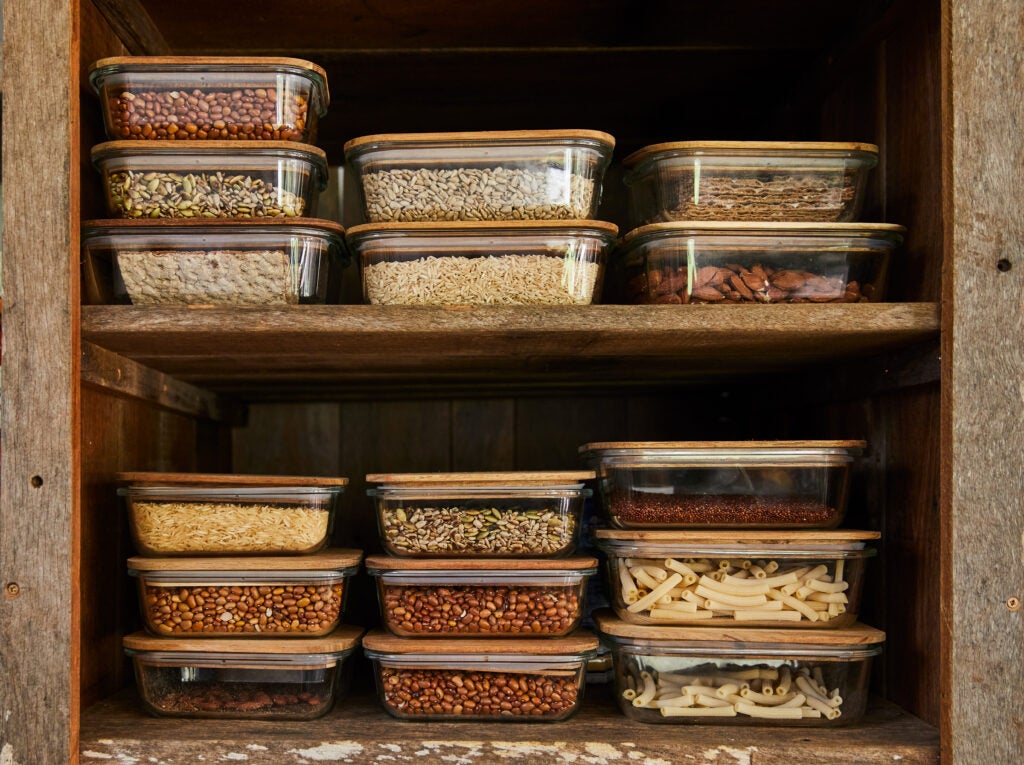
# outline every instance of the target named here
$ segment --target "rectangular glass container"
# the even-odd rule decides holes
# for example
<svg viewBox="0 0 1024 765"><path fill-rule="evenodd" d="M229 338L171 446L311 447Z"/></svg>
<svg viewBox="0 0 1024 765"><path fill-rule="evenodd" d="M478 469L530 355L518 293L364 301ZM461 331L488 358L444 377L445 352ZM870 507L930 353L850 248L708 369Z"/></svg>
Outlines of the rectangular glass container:
<svg viewBox="0 0 1024 765"><path fill-rule="evenodd" d="M123 641L126 654L132 659L138 691L145 710L158 717L281 720L310 720L323 716L346 691L343 670L347 658L358 646L362 628L342 625L325 637L296 641L271 641L242 638L220 641L214 646L200 640L155 638L141 632L126 636Z"/></svg>
<svg viewBox="0 0 1024 765"><path fill-rule="evenodd" d="M615 141L611 135L591 130L513 131L369 135L348 141L344 147L346 164L353 169L361 190L366 221L374 223L410 222L587 219L595 216L600 201L603 176L610 162Z"/></svg>
<svg viewBox="0 0 1024 765"><path fill-rule="evenodd" d="M584 220L547 222L397 224L367 224L350 228L346 240L361 264L364 302L372 304L397 305L586 305L598 301L601 292L606 256L615 240L618 228L609 223Z"/></svg>
<svg viewBox="0 0 1024 765"><path fill-rule="evenodd" d="M133 56L100 59L91 66L90 83L99 96L107 135L112 140L174 140L183 141L224 140L244 141L277 140L315 143L319 118L326 113L330 102L325 71L321 67L302 59L265 57L165 57Z"/></svg>
<svg viewBox="0 0 1024 765"><path fill-rule="evenodd" d="M648 723L734 725L756 725L776 727L834 727L857 722L863 716L867 702L871 660L881 652L885 634L862 624L830 632L795 630L784 632L769 629L729 630L677 627L642 627L623 622L606 610L595 613L596 627L604 643L612 648L616 699L623 714L630 719Z"/></svg>
<svg viewBox="0 0 1024 765"><path fill-rule="evenodd" d="M586 661L597 652L598 640L584 631L554 641L523 638L482 641L470 639L427 641L396 637L376 630L368 634L363 641L364 651L373 662L380 702L389 714L403 720L464 721L553 722L567 719L579 709L583 697Z"/></svg>
<svg viewBox="0 0 1024 765"><path fill-rule="evenodd" d="M335 629L343 615L347 588L345 580L357 571L363 553L357 550L329 549L306 556L251 558L151 558L133 557L128 560L128 573L138 579L141 611L147 631L160 637L223 638L245 637L300 638L326 635Z"/></svg>
<svg viewBox="0 0 1024 765"><path fill-rule="evenodd" d="M375 499L382 542L388 554L405 557L475 557L479 558L560 557L572 554L576 546L584 500L592 493L577 482L594 478L594 472L560 472L449 473L437 474L373 474L366 477L367 482L382 484L367 493Z"/></svg>
<svg viewBox="0 0 1024 765"><path fill-rule="evenodd" d="M318 194L327 186L326 154L316 146L273 140L256 144L233 141L203 141L185 148L175 141L115 141L100 144L92 148L92 162L102 176L108 211L112 218L240 218L315 217Z"/></svg>
<svg viewBox="0 0 1024 765"><path fill-rule="evenodd" d="M577 557L554 560L534 559L495 559L484 561L461 558L414 559L373 556L366 560L367 571L377 579L383 626L396 635L406 637L458 637L497 638L514 636L563 637L578 627L583 614L586 579L596 573L597 560L590 557Z"/></svg>
<svg viewBox="0 0 1024 765"><path fill-rule="evenodd" d="M595 542L606 554L611 603L617 615L628 623L700 626L790 627L836 629L854 623L859 612L866 560L876 553L864 541L879 539L879 532L851 531L701 531L679 532L657 531L622 531L603 529L595 531Z"/></svg>
<svg viewBox="0 0 1024 765"><path fill-rule="evenodd" d="M835 528L846 513L851 464L867 444L862 441L742 441L738 442L601 442L580 446L581 459L596 470L602 506L611 525L620 528Z"/></svg>
<svg viewBox="0 0 1024 765"><path fill-rule="evenodd" d="M627 171L624 179L629 192L630 214L634 225L675 221L772 221L847 222L857 220L864 200L868 172L877 164L878 146L866 143L689 141L658 144L644 147L622 160Z"/></svg>

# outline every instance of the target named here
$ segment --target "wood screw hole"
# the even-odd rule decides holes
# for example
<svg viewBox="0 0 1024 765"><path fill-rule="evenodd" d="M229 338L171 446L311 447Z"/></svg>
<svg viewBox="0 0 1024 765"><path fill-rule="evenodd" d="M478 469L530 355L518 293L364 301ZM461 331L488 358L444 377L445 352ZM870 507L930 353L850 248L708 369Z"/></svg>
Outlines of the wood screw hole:
<svg viewBox="0 0 1024 765"><path fill-rule="evenodd" d="M1015 612L1019 610L1021 606L1021 602L1019 598L1015 596L1010 596L1006 601L1006 605L1009 610Z"/></svg>
<svg viewBox="0 0 1024 765"><path fill-rule="evenodd" d="M12 599L18 597L20 593L20 586L15 582L11 582L5 585L5 593L7 597Z"/></svg>
<svg viewBox="0 0 1024 765"><path fill-rule="evenodd" d="M40 488L44 482L42 477L38 475L33 475L30 480L31 485L35 488Z"/></svg>
<svg viewBox="0 0 1024 765"><path fill-rule="evenodd" d="M1004 258L997 261L996 266L999 271L1004 273L1010 271L1012 267L1012 262Z"/></svg>

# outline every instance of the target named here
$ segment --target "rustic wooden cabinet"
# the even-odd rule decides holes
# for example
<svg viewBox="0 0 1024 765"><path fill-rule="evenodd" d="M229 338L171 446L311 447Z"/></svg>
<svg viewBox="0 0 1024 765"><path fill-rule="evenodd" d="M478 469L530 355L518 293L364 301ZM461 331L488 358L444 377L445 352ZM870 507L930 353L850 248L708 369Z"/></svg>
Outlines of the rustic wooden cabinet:
<svg viewBox="0 0 1024 765"><path fill-rule="evenodd" d="M560 0L516 3L251 1L245 5L185 6L151 0L8 0L4 7L3 172L4 378L0 560L0 764L91 762L313 762L453 761L794 763L804 762L1018 763L1024 756L1024 629L1020 601L1024 596L1022 416L1024 231L1019 179L1024 169L1024 7L1016 0L941 0L650 2ZM112 483L116 470L226 470L351 476L335 541L377 550L376 531L361 477L370 471L577 468L576 446L597 439L866 438L871 446L857 473L852 523L880 529L884 539L867 585L865 620L888 631L888 643L872 679L875 700L865 722L833 731L638 725L619 717L605 691L593 687L582 715L556 726L397 723L375 708L364 672L353 696L325 719L306 725L188 723L147 718L136 709L120 640L139 620L124 564L131 547ZM343 306L237 309L82 306L79 262L80 220L102 215L100 186L88 158L103 129L86 77L90 62L105 55L163 53L295 54L326 66L334 102L319 136L334 166L348 137L375 132L544 127L596 127L618 137L617 157L650 142L686 138L859 140L882 146L864 219L903 223L911 233L892 267L890 303L847 305L425 309ZM602 217L624 224L621 178L611 173ZM372 619L372 591L354 592L353 619ZM343 289L354 295L357 275L350 268Z"/></svg>

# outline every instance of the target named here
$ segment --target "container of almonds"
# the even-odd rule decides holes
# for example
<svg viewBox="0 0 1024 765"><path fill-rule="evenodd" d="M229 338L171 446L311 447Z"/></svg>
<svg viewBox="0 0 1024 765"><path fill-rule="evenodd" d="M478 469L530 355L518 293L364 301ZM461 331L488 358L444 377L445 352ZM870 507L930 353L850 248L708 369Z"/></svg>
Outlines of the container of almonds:
<svg viewBox="0 0 1024 765"><path fill-rule="evenodd" d="M373 474L366 477L367 482L381 484L367 493L375 498L382 541L389 554L407 557L478 557L483 558L562 557L575 551L584 501L591 493L581 482L596 477L591 471L519 472L415 474Z"/></svg>

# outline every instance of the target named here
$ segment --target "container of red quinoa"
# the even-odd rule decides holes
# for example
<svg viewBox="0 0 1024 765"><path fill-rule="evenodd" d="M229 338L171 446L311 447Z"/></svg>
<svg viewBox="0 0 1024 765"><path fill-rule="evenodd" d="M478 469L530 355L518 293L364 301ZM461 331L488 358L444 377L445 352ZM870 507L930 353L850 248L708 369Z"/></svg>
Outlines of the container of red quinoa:
<svg viewBox="0 0 1024 765"><path fill-rule="evenodd" d="M692 528L737 528L822 529L838 527L846 512L851 465L867 444L863 441L745 441L737 442L602 442L580 446L581 459L596 470L602 506L612 526L620 528L681 529Z"/></svg>

